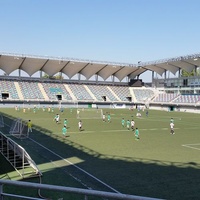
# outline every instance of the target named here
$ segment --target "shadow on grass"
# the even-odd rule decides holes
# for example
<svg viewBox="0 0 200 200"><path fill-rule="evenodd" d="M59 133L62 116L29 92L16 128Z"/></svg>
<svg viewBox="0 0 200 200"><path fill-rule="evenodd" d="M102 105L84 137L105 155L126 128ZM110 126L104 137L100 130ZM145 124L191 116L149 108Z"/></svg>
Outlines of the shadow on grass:
<svg viewBox="0 0 200 200"><path fill-rule="evenodd" d="M56 135L47 129L41 127L35 126L34 134L31 134L29 139L21 140L13 138L19 144L24 147L43 173L42 182L43 183L55 185L62 185L72 187L92 188L93 189L112 192L117 192L150 197L169 199L199 199L200 193L199 187L200 183L200 172L199 174L200 165L195 162L183 163L164 161L143 159L138 158L122 157L102 154L77 143L70 141L70 138L66 138L61 135ZM11 116L5 115L5 122L9 125L13 119ZM54 194L46 191L42 191L44 196L54 196ZM2 131L4 132L8 131L8 127L4 127ZM38 180L32 179L29 181L40 181ZM60 195L59 193L56 198ZM6 172L8 173L10 169Z"/></svg>

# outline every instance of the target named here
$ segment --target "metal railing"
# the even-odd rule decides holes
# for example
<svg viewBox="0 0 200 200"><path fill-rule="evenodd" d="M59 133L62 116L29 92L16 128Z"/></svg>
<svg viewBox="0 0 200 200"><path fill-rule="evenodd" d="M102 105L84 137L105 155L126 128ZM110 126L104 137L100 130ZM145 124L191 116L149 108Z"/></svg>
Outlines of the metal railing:
<svg viewBox="0 0 200 200"><path fill-rule="evenodd" d="M117 199L130 200L158 200L158 199L146 197L137 196L133 195L122 194L107 192L100 191L94 190L82 189L69 187L59 186L44 184L34 183L18 181L4 180L0 180L0 200L3 200L5 196L6 197L11 197L14 199L23 199L36 200L40 200L43 198L32 197L24 196L13 194L5 193L3 190L3 186L5 185L9 185L21 187L26 187L34 189L43 189L47 190L60 192L77 194L82 195L84 200L88 200L89 195L90 196L103 198L110 199L114 199L119 200Z"/></svg>

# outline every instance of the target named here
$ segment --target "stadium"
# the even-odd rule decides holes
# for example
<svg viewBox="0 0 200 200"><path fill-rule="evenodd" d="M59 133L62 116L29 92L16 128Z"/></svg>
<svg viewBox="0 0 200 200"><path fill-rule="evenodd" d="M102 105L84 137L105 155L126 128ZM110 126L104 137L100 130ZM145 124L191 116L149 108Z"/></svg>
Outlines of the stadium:
<svg viewBox="0 0 200 200"><path fill-rule="evenodd" d="M1 82L1 104L12 103L23 104L62 104L69 107L73 104L85 107L99 106L101 107L112 106L118 106L129 107L135 105L144 105L148 104L151 108L192 111L198 111L200 89L200 82L198 74L198 69L200 65L200 54L195 54L145 63L139 62L135 64L104 62L89 60L81 60L70 58L65 58L47 57L28 55L10 54L2 53L0 56L0 70L2 71ZM152 75L152 83L145 83L138 77L149 70ZM190 72L194 72L194 76L187 77L180 75L183 70ZM173 74L174 78L169 78L169 74ZM33 75L38 75L35 79Z"/></svg>
<svg viewBox="0 0 200 200"><path fill-rule="evenodd" d="M2 184L6 185L2 193L3 199L10 199L18 196L26 196L30 194L30 199L198 199L200 193L198 189L200 164L198 152L200 148L198 132L199 128L200 98L200 80L199 76L200 54L194 54L149 62L139 62L135 64L76 59L72 58L42 56L6 53L0 53L0 60L0 100L1 113L0 117L1 133L1 162L2 170L1 174ZM135 141L134 130L121 126L122 117L125 121L134 119L136 125L139 129L141 136L140 141ZM148 72L152 78L152 83L146 83L139 77L143 74ZM62 133L63 121L65 117L69 122L67 126L67 137L63 137ZM170 121L173 117L176 135L170 135ZM30 118L33 124L33 133L28 132L27 122ZM23 186L31 188L16 190L17 184L22 181L26 182ZM56 114L60 115L59 125L55 123L53 119ZM81 131L77 130L80 119L84 123ZM184 76L182 72L194 73L190 76ZM111 122L107 122L107 115L111 115ZM38 182L41 186L33 185ZM103 114L106 120L102 121ZM14 182L9 183L8 179Z"/></svg>

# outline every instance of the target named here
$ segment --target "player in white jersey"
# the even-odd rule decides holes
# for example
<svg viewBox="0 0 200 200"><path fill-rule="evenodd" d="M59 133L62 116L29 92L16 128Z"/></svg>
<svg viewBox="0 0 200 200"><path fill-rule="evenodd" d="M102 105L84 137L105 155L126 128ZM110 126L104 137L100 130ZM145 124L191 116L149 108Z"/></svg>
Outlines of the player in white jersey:
<svg viewBox="0 0 200 200"><path fill-rule="evenodd" d="M79 129L79 131L82 131L82 123L81 119L78 123Z"/></svg>
<svg viewBox="0 0 200 200"><path fill-rule="evenodd" d="M135 123L133 119L131 121L131 127L133 131L134 129Z"/></svg>
<svg viewBox="0 0 200 200"><path fill-rule="evenodd" d="M170 124L170 132L171 134L175 134L174 131L174 123L172 121Z"/></svg>

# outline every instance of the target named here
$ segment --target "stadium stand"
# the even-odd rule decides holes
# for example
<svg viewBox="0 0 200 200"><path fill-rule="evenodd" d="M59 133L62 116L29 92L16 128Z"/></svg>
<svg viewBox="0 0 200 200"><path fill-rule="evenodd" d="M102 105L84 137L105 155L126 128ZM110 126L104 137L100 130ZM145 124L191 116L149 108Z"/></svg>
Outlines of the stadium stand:
<svg viewBox="0 0 200 200"><path fill-rule="evenodd" d="M50 101L51 100L56 100L54 101L58 100L57 94L58 95L62 95L62 99L65 100L72 100L72 98L70 94L66 89L62 83L53 83L52 83L45 82L41 83Z"/></svg>
<svg viewBox="0 0 200 200"><path fill-rule="evenodd" d="M158 94L158 95L154 100L154 102L170 102L174 100L174 99L178 97L178 94L176 93L162 93Z"/></svg>
<svg viewBox="0 0 200 200"><path fill-rule="evenodd" d="M58 101L58 95L62 96L61 100L68 101L78 101L113 102L128 102L141 103L146 101L146 100L157 103L173 103L177 104L184 103L192 104L200 102L200 95L196 94L189 94L167 93L164 92L156 94L155 90L147 88L137 88L125 86L109 85L80 84L76 83L66 83L44 82L36 82L31 79L26 81L12 80L1 80L0 82L1 94L0 99L5 99L4 93L8 95L6 99L11 100L26 100L49 101Z"/></svg>
<svg viewBox="0 0 200 200"><path fill-rule="evenodd" d="M14 81L8 80L1 80L0 83L0 88L1 94L0 98L3 99L5 98L1 95L3 94L7 94L9 95L8 98L14 100L19 100L19 96L17 90L15 86Z"/></svg>
<svg viewBox="0 0 200 200"><path fill-rule="evenodd" d="M181 77L181 70L191 71L193 70L197 71L200 64L199 54L195 54L143 63L133 64L102 62L90 60L86 60L63 58L61 62L59 57L53 57L12 54L8 53L2 53L0 57L0 64L2 72L6 72L0 78L0 88L1 94L0 99L5 102L6 100L21 103L26 100L52 103L52 101L57 102L61 100L66 103L69 102L84 102L82 103L93 102L108 105L110 102L121 103L131 106L134 104L143 104L150 103L152 108L168 109L170 103L172 108L179 104L197 104L194 106L199 106L199 98L198 96L200 92L199 85L200 80L199 76L189 77ZM139 76L149 70L152 72L152 83L147 84L142 81ZM175 78L167 78L167 72L179 75ZM7 76L15 71L19 71L19 76ZM35 78L31 77L36 72L40 72L39 77ZM26 72L30 77L23 77L21 71ZM60 74L60 80L55 76L56 72ZM82 76L86 77L82 81ZM159 79L157 75L161 75ZM185 63L188 63L186 67Z"/></svg>
<svg viewBox="0 0 200 200"><path fill-rule="evenodd" d="M94 95L98 101L118 101L118 97L117 99L116 96L111 93L110 90L109 90L107 85L87 85L87 86L89 89Z"/></svg>
<svg viewBox="0 0 200 200"><path fill-rule="evenodd" d="M109 87L118 97L119 101L123 101L127 102L131 100L127 98L130 97L131 97L129 89L129 87L125 86L109 86Z"/></svg>
<svg viewBox="0 0 200 200"><path fill-rule="evenodd" d="M154 95L155 95L153 90L149 89L133 89L134 94L137 101L139 102L146 101L148 99L150 99L154 97Z"/></svg>
<svg viewBox="0 0 200 200"><path fill-rule="evenodd" d="M68 86L71 90L76 98L76 100L81 100L79 101L88 100L94 100L91 96L86 89L83 84L77 84L72 83L68 84Z"/></svg>
<svg viewBox="0 0 200 200"><path fill-rule="evenodd" d="M37 82L29 81L30 82L26 81L20 81L22 82L18 82L20 87L21 92L23 95L24 100L33 100L37 99L40 100L44 100L44 96L43 96L42 92L41 92Z"/></svg>
<svg viewBox="0 0 200 200"><path fill-rule="evenodd" d="M200 95L180 95L180 96L172 102L176 103L196 103L200 101Z"/></svg>

